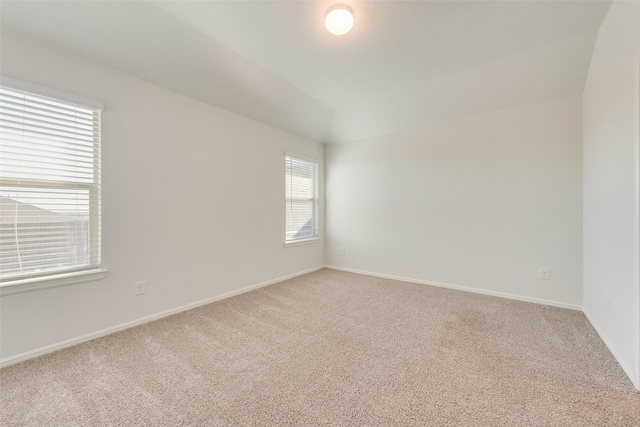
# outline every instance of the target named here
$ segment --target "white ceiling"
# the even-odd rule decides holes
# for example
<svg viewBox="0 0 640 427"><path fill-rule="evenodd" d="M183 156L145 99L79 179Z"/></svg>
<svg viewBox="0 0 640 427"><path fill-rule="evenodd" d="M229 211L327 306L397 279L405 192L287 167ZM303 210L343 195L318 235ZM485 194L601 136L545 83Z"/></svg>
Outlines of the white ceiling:
<svg viewBox="0 0 640 427"><path fill-rule="evenodd" d="M56 2L2 2L2 25L35 35L126 72L209 103L319 141L331 143L351 141L423 125L428 122L582 93L597 32L611 2L607 1L494 1L346 1L355 12L355 29L343 36L332 36L323 27L325 12L335 1L250 1Z"/></svg>

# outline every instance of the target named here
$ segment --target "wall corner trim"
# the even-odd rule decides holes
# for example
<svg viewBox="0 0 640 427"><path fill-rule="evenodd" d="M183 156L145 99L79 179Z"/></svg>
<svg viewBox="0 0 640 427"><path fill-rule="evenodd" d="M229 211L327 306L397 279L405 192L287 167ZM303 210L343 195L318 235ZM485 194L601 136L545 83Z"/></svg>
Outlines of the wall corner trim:
<svg viewBox="0 0 640 427"><path fill-rule="evenodd" d="M599 326L597 322L595 322L594 317L590 315L588 310L584 309L583 308L583 312L589 322L595 330L598 335L612 354L622 369L628 377L632 383L635 388L640 391L640 384L637 380L637 377L633 375L632 369L622 357L620 353L613 344L613 341L604 333L604 329Z"/></svg>

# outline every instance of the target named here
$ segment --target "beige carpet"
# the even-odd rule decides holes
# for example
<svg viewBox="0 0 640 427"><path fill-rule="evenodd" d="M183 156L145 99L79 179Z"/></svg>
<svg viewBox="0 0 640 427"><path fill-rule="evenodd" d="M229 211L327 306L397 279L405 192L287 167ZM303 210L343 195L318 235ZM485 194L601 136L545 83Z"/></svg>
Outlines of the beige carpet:
<svg viewBox="0 0 640 427"><path fill-rule="evenodd" d="M0 423L4 426L32 425L43 426L202 426L299 425L544 426L640 426L640 397L581 312L328 270L322 270L0 370Z"/></svg>

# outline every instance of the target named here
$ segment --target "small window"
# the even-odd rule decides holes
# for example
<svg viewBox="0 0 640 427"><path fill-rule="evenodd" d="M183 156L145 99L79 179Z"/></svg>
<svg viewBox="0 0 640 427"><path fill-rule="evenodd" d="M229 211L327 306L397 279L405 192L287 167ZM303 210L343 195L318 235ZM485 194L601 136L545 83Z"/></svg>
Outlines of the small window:
<svg viewBox="0 0 640 427"><path fill-rule="evenodd" d="M0 281L7 282L35 278L47 278L60 274L100 268L101 258L100 173L100 119L101 109L14 88L5 84L8 78L4 78L0 90ZM42 88L47 94L59 92L52 89Z"/></svg>
<svg viewBox="0 0 640 427"><path fill-rule="evenodd" d="M286 177L286 236L285 243L290 243L316 239L319 237L318 214L318 164L314 161L287 154L285 157Z"/></svg>

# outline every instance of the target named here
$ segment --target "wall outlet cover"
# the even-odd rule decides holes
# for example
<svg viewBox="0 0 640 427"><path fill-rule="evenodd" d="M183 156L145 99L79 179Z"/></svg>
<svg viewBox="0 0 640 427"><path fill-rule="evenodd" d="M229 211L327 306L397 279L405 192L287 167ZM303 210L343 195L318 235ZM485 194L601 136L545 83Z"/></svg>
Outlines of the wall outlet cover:
<svg viewBox="0 0 640 427"><path fill-rule="evenodd" d="M550 278L550 272L549 268L541 268L543 267L539 268L539 278L542 280L549 280Z"/></svg>
<svg viewBox="0 0 640 427"><path fill-rule="evenodd" d="M146 292L146 281L139 281L135 283L135 286L134 291L136 296L139 295L145 294Z"/></svg>

